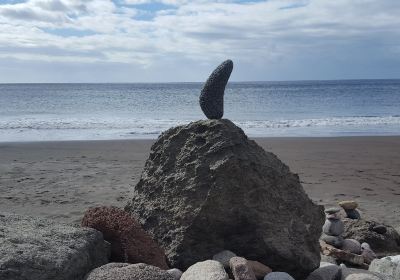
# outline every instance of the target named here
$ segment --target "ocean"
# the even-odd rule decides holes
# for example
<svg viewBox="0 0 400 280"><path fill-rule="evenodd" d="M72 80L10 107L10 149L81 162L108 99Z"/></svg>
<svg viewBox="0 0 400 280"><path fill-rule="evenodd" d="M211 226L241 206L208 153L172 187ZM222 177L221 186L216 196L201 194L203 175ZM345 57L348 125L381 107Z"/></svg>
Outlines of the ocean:
<svg viewBox="0 0 400 280"><path fill-rule="evenodd" d="M205 118L198 103L202 83L156 83L152 84L0 84L0 142L18 141L81 140L156 138L161 132L173 126ZM225 108L224 118L228 118L241 127L251 137L310 137L388 135L400 135L400 80L338 80L334 81L255 82L230 82L225 91Z"/></svg>

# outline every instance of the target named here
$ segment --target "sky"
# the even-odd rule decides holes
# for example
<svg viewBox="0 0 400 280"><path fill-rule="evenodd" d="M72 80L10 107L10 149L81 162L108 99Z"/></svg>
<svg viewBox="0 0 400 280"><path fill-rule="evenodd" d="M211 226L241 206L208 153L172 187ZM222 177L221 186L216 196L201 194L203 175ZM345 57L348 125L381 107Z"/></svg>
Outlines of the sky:
<svg viewBox="0 0 400 280"><path fill-rule="evenodd" d="M315 80L336 79L400 78L400 0L279 0L257 1L224 0L218 1L196 0L0 0L0 83L43 82L203 82L215 67L226 59L233 59L234 65L231 81Z"/></svg>

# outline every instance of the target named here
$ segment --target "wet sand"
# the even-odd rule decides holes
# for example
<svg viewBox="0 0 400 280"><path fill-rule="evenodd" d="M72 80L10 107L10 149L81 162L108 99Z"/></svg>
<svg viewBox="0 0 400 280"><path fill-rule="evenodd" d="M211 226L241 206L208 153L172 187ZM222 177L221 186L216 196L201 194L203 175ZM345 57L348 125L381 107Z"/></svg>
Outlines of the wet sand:
<svg viewBox="0 0 400 280"><path fill-rule="evenodd" d="M109 205L124 206L130 197L132 189L138 180L154 140L115 140L107 141L34 142L30 143L0 143L0 211L51 218L63 222L79 223L83 213L89 207L99 205ZM255 139L263 148L274 153L289 166L293 172L298 173L307 194L317 203L330 206L336 205L337 201L353 199L359 202L362 215L397 227L400 227L400 137L340 137L338 138L259 138Z"/></svg>

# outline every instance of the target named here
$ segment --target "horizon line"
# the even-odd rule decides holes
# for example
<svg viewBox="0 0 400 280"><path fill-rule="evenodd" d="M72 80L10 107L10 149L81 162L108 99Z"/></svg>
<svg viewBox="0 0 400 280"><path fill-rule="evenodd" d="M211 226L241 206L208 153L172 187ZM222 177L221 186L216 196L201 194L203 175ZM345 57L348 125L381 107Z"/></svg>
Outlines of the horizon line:
<svg viewBox="0 0 400 280"><path fill-rule="evenodd" d="M0 85L15 84L192 84L205 83L205 81L192 81L184 82L172 81L170 82L0 82ZM259 80L237 81L229 81L228 84L231 83L269 83L290 82L322 82L345 81L363 81L374 80L379 81L377 80L383 81L400 80L400 78L360 78L358 79L325 79L317 80L319 79L289 80Z"/></svg>

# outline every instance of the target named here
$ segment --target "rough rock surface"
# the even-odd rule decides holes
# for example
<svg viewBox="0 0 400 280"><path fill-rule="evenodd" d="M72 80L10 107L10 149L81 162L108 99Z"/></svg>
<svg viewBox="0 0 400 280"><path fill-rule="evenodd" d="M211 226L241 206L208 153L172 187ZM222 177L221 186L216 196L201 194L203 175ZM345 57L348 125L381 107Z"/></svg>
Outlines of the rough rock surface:
<svg viewBox="0 0 400 280"><path fill-rule="evenodd" d="M227 273L226 273L222 264L216 261L212 260L205 261L196 263L188 268L183 274L180 280L228 280L229 278Z"/></svg>
<svg viewBox="0 0 400 280"><path fill-rule="evenodd" d="M245 259L241 257L234 257L230 259L230 267L235 280L256 280L256 277L253 271L249 266L246 259Z"/></svg>
<svg viewBox="0 0 400 280"><path fill-rule="evenodd" d="M384 234L380 234L374 231L373 228L381 224L373 221L368 221L363 219L357 220L347 219L343 219L344 225L344 229L343 237L348 238L355 239L361 243L365 242L369 244L371 248L378 256L381 255L400 254L400 236L393 227L386 225L385 226L387 230Z"/></svg>
<svg viewBox="0 0 400 280"><path fill-rule="evenodd" d="M95 269L86 276L85 280L140 280L175 280L174 277L165 271L157 267L141 263L136 264L122 263L110 263Z"/></svg>
<svg viewBox="0 0 400 280"><path fill-rule="evenodd" d="M342 277L341 275L341 280L396 280L391 277L383 274L367 271L369 270L350 268L342 268L341 271Z"/></svg>
<svg viewBox="0 0 400 280"><path fill-rule="evenodd" d="M26 217L18 215L1 213L0 216L0 279L25 280L74 280L81 279L91 270L108 262L109 249L109 245L105 242L101 233L93 229L89 229L77 228L69 225L59 224L47 220L31 217Z"/></svg>
<svg viewBox="0 0 400 280"><path fill-rule="evenodd" d="M198 261L211 258L215 254L227 248L248 259L256 260L266 264L274 270L287 271L299 278L304 277L319 266L320 257L318 240L324 219L323 208L314 204L305 193L296 175L272 153L266 152L253 141L248 139L244 132L230 121L224 120L204 120L172 128L162 134L152 147L150 156L145 165L140 181L135 187L132 201L126 206L126 210L138 217L145 230L150 231L165 250L171 266L183 269Z"/></svg>
<svg viewBox="0 0 400 280"><path fill-rule="evenodd" d="M115 262L138 263L144 263L162 268L167 270L166 257L164 251L157 244L141 227L139 223L132 218L131 215L123 210L116 207L94 207L96 208L91 208L86 211L81 224L85 227L90 227L102 232L105 240L111 243L111 261Z"/></svg>
<svg viewBox="0 0 400 280"><path fill-rule="evenodd" d="M390 276L391 276L395 279L400 279L400 255L396 256L393 256L385 257L381 259L376 259L372 261L369 267L369 271L374 272L376 272Z"/></svg>
<svg viewBox="0 0 400 280"><path fill-rule="evenodd" d="M210 119L220 119L223 117L224 107L224 98L223 100L225 88L228 81L231 73L233 69L233 62L230 60L226 60L215 69L209 77L206 82L201 92L199 102L200 102L200 106L205 115Z"/></svg>

